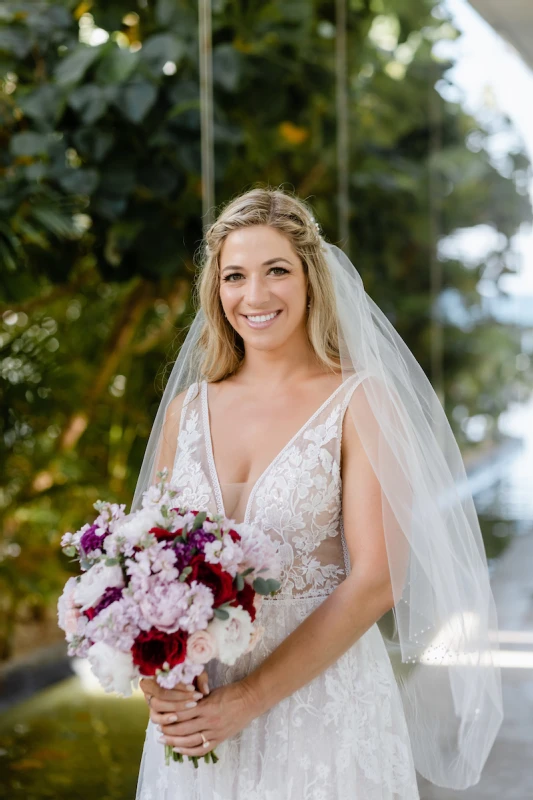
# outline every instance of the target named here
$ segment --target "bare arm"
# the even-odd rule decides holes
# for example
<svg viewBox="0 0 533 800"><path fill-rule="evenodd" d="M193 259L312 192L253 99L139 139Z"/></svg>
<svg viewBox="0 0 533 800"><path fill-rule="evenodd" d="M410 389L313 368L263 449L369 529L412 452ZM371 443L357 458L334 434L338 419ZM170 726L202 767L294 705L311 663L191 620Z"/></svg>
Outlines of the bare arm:
<svg viewBox="0 0 533 800"><path fill-rule="evenodd" d="M248 691L256 717L312 680L331 665L361 637L394 603L383 526L381 488L357 434L348 409L344 419L342 443L342 470L343 482L342 505L344 531L352 568L349 576L251 673L241 682ZM355 402L363 402L360 394Z"/></svg>

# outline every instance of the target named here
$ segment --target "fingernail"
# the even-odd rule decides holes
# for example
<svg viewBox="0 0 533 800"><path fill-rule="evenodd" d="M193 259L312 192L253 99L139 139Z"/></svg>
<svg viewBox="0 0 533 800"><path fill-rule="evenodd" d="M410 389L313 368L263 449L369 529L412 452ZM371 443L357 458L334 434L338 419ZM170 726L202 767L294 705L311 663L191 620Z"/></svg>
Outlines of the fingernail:
<svg viewBox="0 0 533 800"><path fill-rule="evenodd" d="M186 688L187 691L195 691L195 686L193 685L187 685Z"/></svg>
<svg viewBox="0 0 533 800"><path fill-rule="evenodd" d="M198 700L202 698L203 696L203 694L199 692L197 692L193 695L193 699Z"/></svg>
<svg viewBox="0 0 533 800"><path fill-rule="evenodd" d="M162 736L163 737L159 737L158 740L159 743L166 743L166 737Z"/></svg>
<svg viewBox="0 0 533 800"><path fill-rule="evenodd" d="M192 701L185 704L186 709L187 708L191 708L197 706L197 702Z"/></svg>
<svg viewBox="0 0 533 800"><path fill-rule="evenodd" d="M174 715L173 715L168 718L168 723L170 724L174 723L178 721L178 717Z"/></svg>
<svg viewBox="0 0 533 800"><path fill-rule="evenodd" d="M174 752L181 753L182 751L182 749L177 747L174 747L173 750Z"/></svg>

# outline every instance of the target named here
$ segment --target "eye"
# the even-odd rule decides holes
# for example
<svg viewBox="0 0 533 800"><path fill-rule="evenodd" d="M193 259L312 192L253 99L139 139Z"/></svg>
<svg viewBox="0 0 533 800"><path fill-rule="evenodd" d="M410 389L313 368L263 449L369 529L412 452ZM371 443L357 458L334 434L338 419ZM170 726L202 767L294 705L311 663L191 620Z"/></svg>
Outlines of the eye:
<svg viewBox="0 0 533 800"><path fill-rule="evenodd" d="M231 279L235 277L242 277L241 273L236 272L228 275L223 278L223 282L237 282ZM282 267L272 267L269 271L277 270L281 272L281 274L287 274L288 270Z"/></svg>

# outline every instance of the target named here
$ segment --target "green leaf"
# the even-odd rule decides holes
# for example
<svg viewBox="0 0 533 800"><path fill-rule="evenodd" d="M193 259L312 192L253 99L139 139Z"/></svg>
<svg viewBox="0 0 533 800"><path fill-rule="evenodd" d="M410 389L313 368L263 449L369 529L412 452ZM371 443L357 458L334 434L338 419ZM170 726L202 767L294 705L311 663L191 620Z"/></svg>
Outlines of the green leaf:
<svg viewBox="0 0 533 800"><path fill-rule="evenodd" d="M107 109L109 101L115 98L108 98L107 94L103 88L93 84L85 84L77 88L71 93L68 101L70 106L81 116L83 123L89 125L95 123L104 114Z"/></svg>
<svg viewBox="0 0 533 800"><path fill-rule="evenodd" d="M139 61L139 53L130 51L129 49L121 48L113 42L113 46L105 54L100 61L95 73L95 79L98 83L105 84L113 84L120 83L128 79L135 69Z"/></svg>
<svg viewBox="0 0 533 800"><path fill-rule="evenodd" d="M275 592L279 590L281 584L277 581L273 579L268 579L266 580L258 576L253 583L253 587L256 592L261 595L268 595Z"/></svg>
<svg viewBox="0 0 533 800"><path fill-rule="evenodd" d="M9 28L8 26L0 28L0 51L11 53L18 59L25 59L32 47L32 40L28 32L19 28Z"/></svg>
<svg viewBox="0 0 533 800"><path fill-rule="evenodd" d="M236 587L239 592L243 590L245 583L245 581L243 575L239 573L237 573L236 578Z"/></svg>
<svg viewBox="0 0 533 800"><path fill-rule="evenodd" d="M26 117L33 119L39 124L44 125L50 128L56 123L64 106L64 100L61 90L56 86L52 84L43 84L34 91L19 100L20 106Z"/></svg>
<svg viewBox="0 0 533 800"><path fill-rule="evenodd" d="M188 566L184 568L180 574L179 579L179 581L184 582L189 574L192 572L192 567Z"/></svg>
<svg viewBox="0 0 533 800"><path fill-rule="evenodd" d="M58 177L58 181L64 190L73 194L88 195L92 195L99 183L99 175L96 169L88 169L78 168L66 171Z"/></svg>
<svg viewBox="0 0 533 800"><path fill-rule="evenodd" d="M78 83L83 77L88 68L99 58L105 45L90 46L83 44L79 44L77 48L70 54L65 57L57 66L54 73L58 85L62 86L66 86Z"/></svg>
<svg viewBox="0 0 533 800"><path fill-rule="evenodd" d="M71 557L75 556L77 554L76 547L72 545L63 548L63 553L68 556Z"/></svg>
<svg viewBox="0 0 533 800"><path fill-rule="evenodd" d="M241 75L242 65L242 58L240 53L229 43L223 43L214 48L213 55L213 75L215 84L222 86L227 92L235 92L238 88Z"/></svg>
<svg viewBox="0 0 533 800"><path fill-rule="evenodd" d="M154 104L158 94L157 87L152 83L143 79L138 79L127 84L124 89L115 100L115 105L128 120L134 123L140 123Z"/></svg>
<svg viewBox="0 0 533 800"><path fill-rule="evenodd" d="M229 618L229 613L225 610L221 608L214 608L213 610L214 616L220 619L224 620Z"/></svg>
<svg viewBox="0 0 533 800"><path fill-rule="evenodd" d="M105 563L106 566L114 566L120 563L119 559L117 558L111 557L113 558L106 558Z"/></svg>
<svg viewBox="0 0 533 800"><path fill-rule="evenodd" d="M49 140L47 135L34 132L26 131L12 136L10 144L10 150L13 155L18 156L27 156L31 157L43 154L47 152Z"/></svg>
<svg viewBox="0 0 533 800"><path fill-rule="evenodd" d="M190 531L194 531L200 528L207 517L207 512L199 512L195 517L193 524Z"/></svg>
<svg viewBox="0 0 533 800"><path fill-rule="evenodd" d="M160 33L152 36L146 39L140 52L142 61L154 76L160 76L164 65L168 62L179 63L185 52L185 44L174 33Z"/></svg>

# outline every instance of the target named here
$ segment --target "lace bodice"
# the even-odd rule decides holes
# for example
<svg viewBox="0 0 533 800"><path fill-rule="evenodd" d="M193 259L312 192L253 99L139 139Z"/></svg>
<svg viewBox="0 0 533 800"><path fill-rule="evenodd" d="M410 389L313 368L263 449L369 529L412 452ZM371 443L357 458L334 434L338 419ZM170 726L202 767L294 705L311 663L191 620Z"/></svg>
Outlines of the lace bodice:
<svg viewBox="0 0 533 800"><path fill-rule="evenodd" d="M250 491L243 522L258 526L278 543L282 563L281 590L274 599L328 595L349 572L349 560L342 525L340 456L343 420L351 395L362 378L358 375L351 377L337 388L304 424L278 454L259 477ZM180 500L191 508L225 514L223 499L213 456L207 397L207 382L191 384L184 400L179 429L178 442L172 475L173 480L181 487Z"/></svg>

